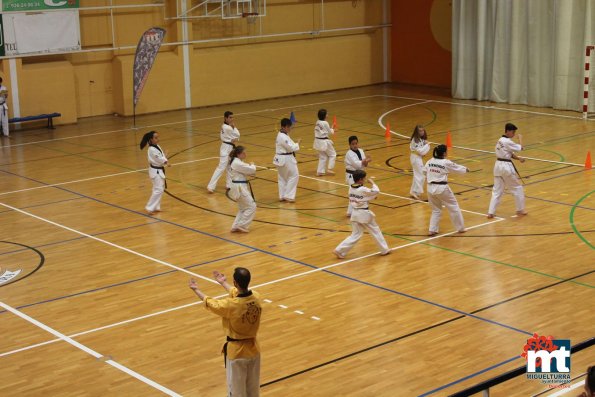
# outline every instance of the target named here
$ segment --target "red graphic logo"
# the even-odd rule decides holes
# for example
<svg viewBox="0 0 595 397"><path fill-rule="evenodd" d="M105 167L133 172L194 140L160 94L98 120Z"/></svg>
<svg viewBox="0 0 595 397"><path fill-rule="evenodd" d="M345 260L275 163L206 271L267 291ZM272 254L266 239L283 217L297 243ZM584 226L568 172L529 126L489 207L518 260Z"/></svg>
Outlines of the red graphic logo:
<svg viewBox="0 0 595 397"><path fill-rule="evenodd" d="M558 349L558 346L554 345L552 336L540 336L536 333L534 333L533 337L529 338L523 349L523 353L520 355L527 360L527 351L538 351L545 350L550 353ZM536 357L535 367L537 368L541 367L541 358Z"/></svg>

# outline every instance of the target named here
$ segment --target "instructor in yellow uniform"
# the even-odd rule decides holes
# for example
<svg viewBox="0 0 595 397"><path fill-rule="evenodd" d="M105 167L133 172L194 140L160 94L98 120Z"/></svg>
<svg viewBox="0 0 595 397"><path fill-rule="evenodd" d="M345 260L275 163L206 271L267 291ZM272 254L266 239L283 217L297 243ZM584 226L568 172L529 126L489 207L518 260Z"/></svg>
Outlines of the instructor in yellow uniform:
<svg viewBox="0 0 595 397"><path fill-rule="evenodd" d="M260 323L262 309L259 294L248 289L251 277L249 270L245 268L239 267L234 270L233 279L233 287L227 283L225 276L217 271L213 272L215 280L229 292L229 296L222 299L217 299L206 296L199 288L195 280L191 278L189 286L204 303L207 310L221 317L224 331L226 335L226 342L223 348L225 359L226 372L228 391L228 396L239 397L259 397L260 370L260 349L256 339Z"/></svg>

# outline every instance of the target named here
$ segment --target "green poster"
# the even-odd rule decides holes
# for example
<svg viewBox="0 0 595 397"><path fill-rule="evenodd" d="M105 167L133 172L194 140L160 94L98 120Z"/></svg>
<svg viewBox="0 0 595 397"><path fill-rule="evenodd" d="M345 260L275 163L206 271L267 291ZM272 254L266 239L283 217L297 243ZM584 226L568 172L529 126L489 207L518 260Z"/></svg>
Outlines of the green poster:
<svg viewBox="0 0 595 397"><path fill-rule="evenodd" d="M2 0L2 11L25 11L23 12L38 10L65 9L74 8L79 8L79 0Z"/></svg>

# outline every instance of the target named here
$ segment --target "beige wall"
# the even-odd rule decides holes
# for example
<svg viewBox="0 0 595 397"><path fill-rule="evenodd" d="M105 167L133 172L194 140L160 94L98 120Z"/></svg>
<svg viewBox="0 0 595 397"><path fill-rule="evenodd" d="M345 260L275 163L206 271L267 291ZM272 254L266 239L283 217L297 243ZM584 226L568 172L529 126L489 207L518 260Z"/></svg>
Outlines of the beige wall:
<svg viewBox="0 0 595 397"><path fill-rule="evenodd" d="M383 81L382 50L382 29L372 29L319 35L311 35L202 43L192 45L189 52L191 99L193 107L289 95L378 83ZM79 117L117 113L132 116L132 81L133 49L122 50L84 53L38 58L26 58L19 76L21 114L26 115L58 111L64 115L57 123L73 123ZM318 30L323 26L321 1L267 0L267 15L252 25L245 20L200 19L188 23L190 40L214 39L254 35ZM81 11L81 40L84 48L136 46L141 33L151 26L161 26L167 30L166 43L181 41L181 21L163 18L163 8L114 10L115 44L112 39L109 11ZM185 108L182 46L163 46L156 60L136 110L138 114ZM382 23L382 1L329 0L324 2L324 27L328 29L378 24ZM166 11L170 17L175 13L175 1L169 0ZM138 1L127 0L116 4L138 4ZM83 2L81 6L97 5ZM40 92L39 82L45 82Z"/></svg>

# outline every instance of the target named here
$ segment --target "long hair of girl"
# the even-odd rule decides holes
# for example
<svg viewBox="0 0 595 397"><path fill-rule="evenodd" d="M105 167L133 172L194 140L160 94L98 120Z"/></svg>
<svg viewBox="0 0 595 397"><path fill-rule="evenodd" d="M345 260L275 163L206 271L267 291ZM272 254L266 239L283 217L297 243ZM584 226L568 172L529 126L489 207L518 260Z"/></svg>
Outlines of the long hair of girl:
<svg viewBox="0 0 595 397"><path fill-rule="evenodd" d="M409 140L415 140L416 143L420 141L421 138L419 130L424 127L421 125L416 125L411 136L411 139Z"/></svg>
<svg viewBox="0 0 595 397"><path fill-rule="evenodd" d="M433 151L433 157L435 158L442 159L447 151L447 146L443 144L436 146Z"/></svg>
<svg viewBox="0 0 595 397"><path fill-rule="evenodd" d="M145 133L142 138L140 144L140 149L142 150L150 141L153 137L156 132L157 131L150 131L146 133Z"/></svg>
<svg viewBox="0 0 595 397"><path fill-rule="evenodd" d="M229 155L230 159L229 164L230 164L230 166L234 159L238 157L238 155L245 151L243 146L235 146L237 147L233 148Z"/></svg>

